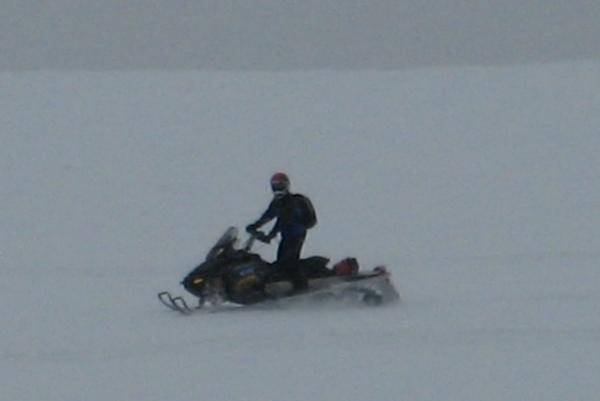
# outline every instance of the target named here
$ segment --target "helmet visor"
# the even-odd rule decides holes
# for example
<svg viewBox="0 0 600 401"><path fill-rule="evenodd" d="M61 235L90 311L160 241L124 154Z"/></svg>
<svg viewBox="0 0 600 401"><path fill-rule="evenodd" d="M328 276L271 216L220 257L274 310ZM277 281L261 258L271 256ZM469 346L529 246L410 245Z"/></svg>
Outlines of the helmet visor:
<svg viewBox="0 0 600 401"><path fill-rule="evenodd" d="M274 182L272 183L271 184L271 188L273 192L277 192L286 191L288 190L288 183L284 182Z"/></svg>

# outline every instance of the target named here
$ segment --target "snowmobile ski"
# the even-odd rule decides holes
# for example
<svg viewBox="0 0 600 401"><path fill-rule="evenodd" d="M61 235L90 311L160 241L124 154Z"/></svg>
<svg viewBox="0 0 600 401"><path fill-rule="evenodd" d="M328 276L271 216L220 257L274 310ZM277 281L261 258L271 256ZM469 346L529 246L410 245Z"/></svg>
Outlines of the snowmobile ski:
<svg viewBox="0 0 600 401"><path fill-rule="evenodd" d="M158 294L158 297L161 303L171 310L176 311L183 314L190 314L199 308L190 308L184 298L180 296L173 297L168 291L163 291Z"/></svg>
<svg viewBox="0 0 600 401"><path fill-rule="evenodd" d="M224 311L237 310L250 307L255 305L246 306L227 302L218 304L220 303L211 304L195 307L190 307L187 301L181 296L173 296L167 291L163 291L158 294L159 301L169 309L180 313L184 315L191 315L199 312L210 313L215 313Z"/></svg>

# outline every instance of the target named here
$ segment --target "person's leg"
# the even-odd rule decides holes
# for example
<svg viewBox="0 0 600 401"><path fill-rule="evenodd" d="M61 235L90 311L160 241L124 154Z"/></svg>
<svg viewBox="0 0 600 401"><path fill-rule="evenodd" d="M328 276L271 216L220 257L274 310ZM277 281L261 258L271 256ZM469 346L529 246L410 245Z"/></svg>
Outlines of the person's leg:
<svg viewBox="0 0 600 401"><path fill-rule="evenodd" d="M280 243L278 251L278 258L277 262L279 266L291 280L295 291L305 290L308 286L308 282L298 263L302 247L305 239L305 235L295 237L284 237Z"/></svg>

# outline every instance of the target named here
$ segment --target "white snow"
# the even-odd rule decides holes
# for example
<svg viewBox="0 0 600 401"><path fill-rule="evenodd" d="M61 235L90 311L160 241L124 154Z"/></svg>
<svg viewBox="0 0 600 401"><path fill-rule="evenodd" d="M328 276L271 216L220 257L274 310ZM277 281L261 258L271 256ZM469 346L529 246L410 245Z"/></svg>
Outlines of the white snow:
<svg viewBox="0 0 600 401"><path fill-rule="evenodd" d="M600 392L600 157L600 62L577 62L523 66L440 68L402 71L306 72L0 72L0 197L0 397L1 401L222 400L396 401L401 400L595 400ZM269 200L268 177L280 169L291 175L294 189L312 197L320 219L307 241L303 255L320 254L336 259L355 255L366 269L385 262L403 296L403 303L375 309L308 309L217 314L183 317L165 309L155 297L159 290L183 291L178 283L229 225L243 226L258 217ZM259 250L267 258L273 258L275 245Z"/></svg>

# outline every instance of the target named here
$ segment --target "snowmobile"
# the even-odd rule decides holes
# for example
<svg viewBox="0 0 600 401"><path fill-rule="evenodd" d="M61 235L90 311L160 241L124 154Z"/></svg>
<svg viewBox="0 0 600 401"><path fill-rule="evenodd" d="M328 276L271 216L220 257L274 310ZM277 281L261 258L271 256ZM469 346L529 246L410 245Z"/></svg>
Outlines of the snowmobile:
<svg viewBox="0 0 600 401"><path fill-rule="evenodd" d="M308 288L300 292L296 291L288 274L275 263L269 263L251 250L256 238L251 234L243 247L237 249L238 237L238 228L229 227L207 254L205 260L188 274L181 283L186 290L198 299L197 306L191 306L182 296L174 296L167 291L160 292L157 297L168 308L186 314L202 309L218 310L252 305L283 304L292 300L340 300L370 305L378 305L398 299L399 296L390 279L390 274L384 266L379 266L368 272L360 272L356 258L346 258L328 268L329 259L321 256L314 256L299 260L297 267L307 279Z"/></svg>

